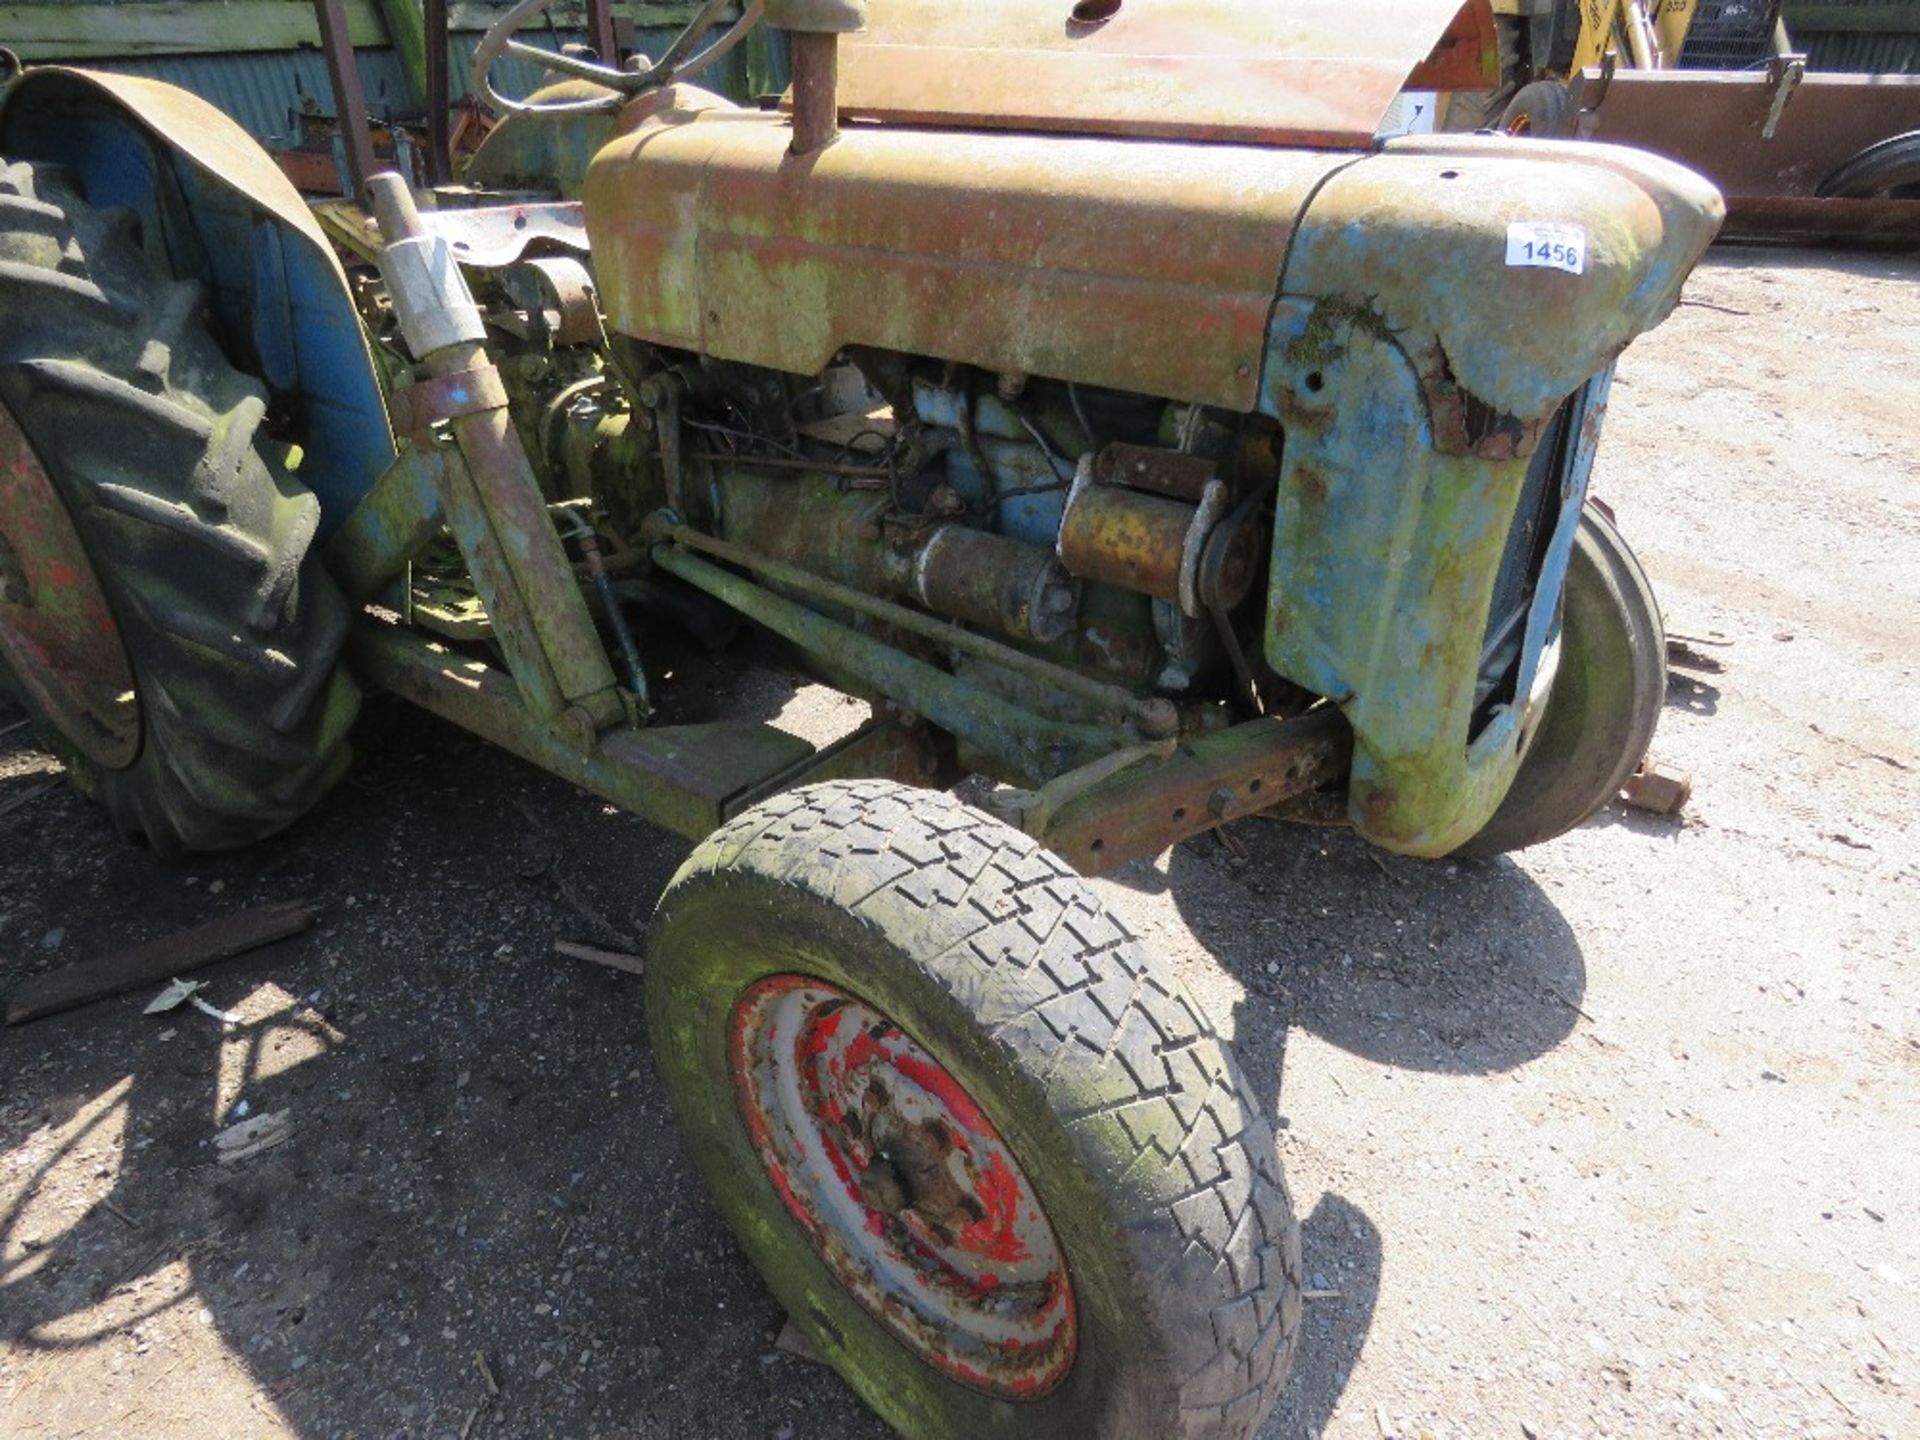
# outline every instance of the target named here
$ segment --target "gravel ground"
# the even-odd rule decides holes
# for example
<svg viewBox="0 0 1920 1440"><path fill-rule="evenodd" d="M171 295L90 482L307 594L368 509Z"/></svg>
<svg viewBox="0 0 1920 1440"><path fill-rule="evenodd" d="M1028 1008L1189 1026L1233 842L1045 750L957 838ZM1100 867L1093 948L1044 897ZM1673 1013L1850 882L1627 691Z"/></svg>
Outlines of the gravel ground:
<svg viewBox="0 0 1920 1440"><path fill-rule="evenodd" d="M1248 821L1102 883L1109 900L1172 957L1237 1044L1281 1131L1314 1289L1293 1383L1262 1437L1909 1436L1920 1434L1920 1010L1912 969L1920 928L1913 699L1920 652L1920 262L1727 251L1701 269L1675 319L1625 358L1598 480L1697 657L1677 671L1656 753L1698 782L1683 820L1610 810L1572 836L1511 861L1423 865L1372 853L1345 836ZM549 954L555 938L634 946L683 845L394 702L372 702L349 782L297 833L246 853L170 867L116 841L0 711L0 985L262 900L308 895L327 907L314 933L205 972L231 1027L191 1010L148 1018L135 995L0 1035L0 1436L865 1437L882 1431L832 1375L773 1347L781 1319L683 1160L648 1060L634 980ZM238 1167L217 1164L211 1137L240 1107L289 1116L292 1140ZM844 721L837 698L803 690L786 707L809 727Z"/></svg>

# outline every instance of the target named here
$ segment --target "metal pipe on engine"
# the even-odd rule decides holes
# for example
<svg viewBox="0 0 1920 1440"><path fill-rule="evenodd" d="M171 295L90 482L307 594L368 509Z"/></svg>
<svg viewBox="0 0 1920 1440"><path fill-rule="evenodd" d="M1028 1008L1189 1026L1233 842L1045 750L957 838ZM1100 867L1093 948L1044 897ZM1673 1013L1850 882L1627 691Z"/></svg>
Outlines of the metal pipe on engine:
<svg viewBox="0 0 1920 1440"><path fill-rule="evenodd" d="M1078 698L1108 713L1128 717L1138 734L1157 739L1179 732L1177 709L1166 698L1141 696L924 613L835 582L797 566L705 534L662 512L648 520L647 535L649 542L668 541L742 567L774 583L810 595L829 604L868 617L980 659L1020 677ZM655 562L665 564L656 545Z"/></svg>
<svg viewBox="0 0 1920 1440"><path fill-rule="evenodd" d="M837 89L839 35L865 29L866 0L767 0L765 15L768 23L789 33L793 88L793 107L791 153L795 156L811 155L833 143L839 135Z"/></svg>
<svg viewBox="0 0 1920 1440"><path fill-rule="evenodd" d="M846 491L826 474L777 479L755 470L766 463L757 459L729 461L717 489L720 534L726 539L775 559L801 564L810 572L869 593L915 601L938 613L1017 640L1049 644L1070 632L1078 611L1080 585L1047 549L938 516L899 518L889 502L866 490Z"/></svg>

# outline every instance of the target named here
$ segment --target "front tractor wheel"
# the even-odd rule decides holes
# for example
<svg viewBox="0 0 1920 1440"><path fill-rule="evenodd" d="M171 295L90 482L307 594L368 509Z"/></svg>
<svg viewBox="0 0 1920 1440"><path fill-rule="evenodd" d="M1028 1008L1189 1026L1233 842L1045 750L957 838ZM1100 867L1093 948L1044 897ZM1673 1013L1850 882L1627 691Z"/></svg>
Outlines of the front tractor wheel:
<svg viewBox="0 0 1920 1440"><path fill-rule="evenodd" d="M1509 793L1485 827L1454 854L1479 859L1541 843L1575 829L1613 800L1649 751L1664 703L1667 682L1665 633L1649 579L1613 523L1592 504L1583 510L1565 581L1559 670Z"/></svg>
<svg viewBox="0 0 1920 1440"><path fill-rule="evenodd" d="M1062 862L1007 826L948 797L875 781L806 787L766 802L712 836L688 859L662 899L651 936L647 988L653 1048L689 1149L740 1241L798 1327L869 1405L909 1437L1248 1437L1280 1392L1300 1317L1299 1240L1267 1121L1195 1003Z"/></svg>
<svg viewBox="0 0 1920 1440"><path fill-rule="evenodd" d="M163 275L143 252L132 213L92 208L57 167L0 162L0 662L79 787L102 800L120 829L169 854L241 845L281 829L302 815L343 771L358 692L335 664L349 619L344 601L309 551L320 513L316 499L267 454L257 434L266 406L260 386L230 365L204 323L204 288Z"/></svg>

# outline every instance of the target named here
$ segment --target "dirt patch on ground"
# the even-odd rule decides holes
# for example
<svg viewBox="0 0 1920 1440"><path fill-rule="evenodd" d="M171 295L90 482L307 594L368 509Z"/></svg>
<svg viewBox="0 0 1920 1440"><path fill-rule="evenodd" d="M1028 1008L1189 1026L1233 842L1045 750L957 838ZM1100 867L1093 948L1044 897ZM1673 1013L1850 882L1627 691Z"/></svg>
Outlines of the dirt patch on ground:
<svg viewBox="0 0 1920 1440"><path fill-rule="evenodd" d="M1614 812L1516 861L1423 865L1374 854L1345 836L1248 821L1104 883L1109 899L1171 956L1237 1042L1261 1097L1279 1117L1314 1289L1294 1380L1264 1436L1497 1437L1920 1434L1920 1016L1915 691L1920 637L1920 264L1907 260L1728 251L1700 270L1679 313L1624 360L1596 485L1654 575L1671 630L1701 643L1675 679L1656 752L1698 781L1684 820ZM647 1057L635 981L549 954L554 938L634 945L683 845L390 701L373 703L350 781L296 834L249 852L174 868L115 841L100 815L61 786L9 709L0 718L0 984L261 900L308 895L327 907L315 933L207 972L230 1027L194 1011L144 1018L144 993L0 1036L0 1432L10 1436L879 1436L881 1429L832 1375L773 1348L781 1319L685 1164ZM219 1165L211 1138L241 1107L289 1117L292 1139L242 1166ZM793 704L823 723L837 701L812 692Z"/></svg>

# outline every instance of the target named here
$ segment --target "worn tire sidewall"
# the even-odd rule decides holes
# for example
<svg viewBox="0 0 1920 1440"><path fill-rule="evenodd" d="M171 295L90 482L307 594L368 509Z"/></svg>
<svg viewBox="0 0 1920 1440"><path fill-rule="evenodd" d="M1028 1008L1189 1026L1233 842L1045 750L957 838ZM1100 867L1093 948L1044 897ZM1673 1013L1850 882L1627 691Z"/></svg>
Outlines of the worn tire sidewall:
<svg viewBox="0 0 1920 1440"><path fill-rule="evenodd" d="M1093 1183L1039 1083L893 938L795 884L738 869L676 881L655 920L648 967L648 1019L655 1060L679 1117L684 1140L729 1223L787 1312L869 1405L907 1436L1162 1436L1176 1430L1176 1377L1159 1349L1151 1287L1135 1268L1124 1216ZM741 995L758 980L781 974L811 975L844 989L895 1021L957 1079L1008 1142L1063 1246L1075 1299L1079 1342L1073 1367L1055 1391L1035 1402L1003 1403L946 1378L911 1352L832 1276L772 1185L740 1114L729 1056L730 1018ZM1006 984L1009 977L983 970L982 989Z"/></svg>
<svg viewBox="0 0 1920 1440"><path fill-rule="evenodd" d="M1483 831L1453 853L1466 858L1483 858L1544 842L1577 827L1605 807L1644 758L1658 724L1666 690L1665 641L1657 602L1645 575L1615 526L1590 507L1582 515L1566 583L1560 668L1543 715L1507 798ZM1596 676L1624 680L1627 703L1615 704L1596 694Z"/></svg>

